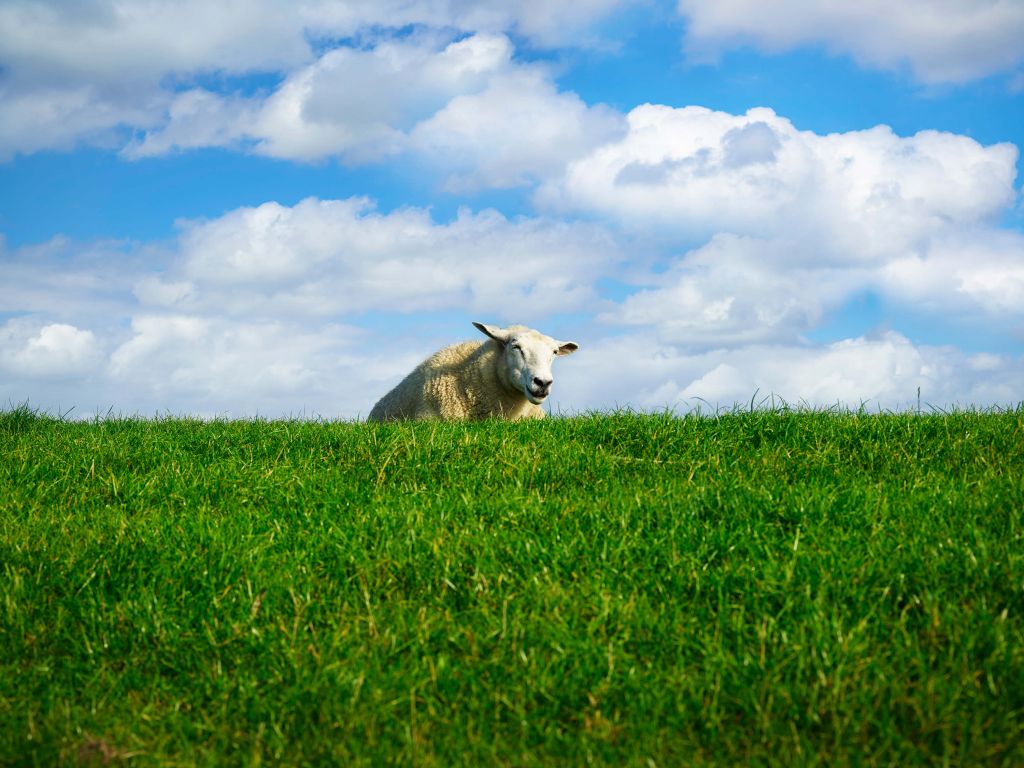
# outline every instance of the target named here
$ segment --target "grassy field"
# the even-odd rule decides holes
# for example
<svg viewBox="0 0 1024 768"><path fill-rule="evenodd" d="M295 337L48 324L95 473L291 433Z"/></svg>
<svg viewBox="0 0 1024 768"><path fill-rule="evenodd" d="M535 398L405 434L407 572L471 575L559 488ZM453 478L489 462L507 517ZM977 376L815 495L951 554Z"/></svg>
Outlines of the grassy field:
<svg viewBox="0 0 1024 768"><path fill-rule="evenodd" d="M23 408L0 415L0 764L297 765L1019 765L1024 764L1024 412L917 415L758 412L707 417L602 415L524 423L380 425L337 423L109 419L83 423L40 417Z"/></svg>

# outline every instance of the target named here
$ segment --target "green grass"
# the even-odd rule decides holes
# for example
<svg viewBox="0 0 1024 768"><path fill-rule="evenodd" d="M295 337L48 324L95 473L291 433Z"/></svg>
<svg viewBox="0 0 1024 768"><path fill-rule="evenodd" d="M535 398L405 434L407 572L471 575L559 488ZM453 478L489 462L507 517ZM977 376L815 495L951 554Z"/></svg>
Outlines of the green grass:
<svg viewBox="0 0 1024 768"><path fill-rule="evenodd" d="M338 423L110 419L84 423L41 417L23 408L0 415L0 764L277 765L847 765L1024 765L1024 411L911 416L764 411L707 418L618 414L524 423L377 425Z"/></svg>

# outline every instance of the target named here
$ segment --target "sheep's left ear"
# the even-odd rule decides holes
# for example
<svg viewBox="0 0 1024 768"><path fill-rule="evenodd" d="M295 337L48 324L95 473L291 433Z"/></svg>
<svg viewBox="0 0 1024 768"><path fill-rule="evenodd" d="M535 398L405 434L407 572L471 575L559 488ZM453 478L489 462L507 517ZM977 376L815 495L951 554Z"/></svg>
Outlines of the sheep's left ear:
<svg viewBox="0 0 1024 768"><path fill-rule="evenodd" d="M558 356L563 356L571 354L578 350L578 344L571 342L560 342L557 353Z"/></svg>
<svg viewBox="0 0 1024 768"><path fill-rule="evenodd" d="M499 327L485 324L473 321L473 325L484 334L502 344L506 344L510 336L508 331Z"/></svg>

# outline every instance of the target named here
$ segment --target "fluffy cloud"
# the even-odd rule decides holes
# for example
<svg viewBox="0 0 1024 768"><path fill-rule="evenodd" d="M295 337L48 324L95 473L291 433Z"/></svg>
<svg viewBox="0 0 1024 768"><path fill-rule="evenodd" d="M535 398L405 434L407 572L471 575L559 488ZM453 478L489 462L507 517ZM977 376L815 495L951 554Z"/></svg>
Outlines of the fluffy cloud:
<svg viewBox="0 0 1024 768"><path fill-rule="evenodd" d="M57 236L44 243L15 249L8 249L0 236L0 258L4 279L0 281L0 313L25 314L47 318L54 322L93 326L117 315L132 298L133 283L142 269L160 269L163 256L150 246L139 247L116 241L101 241L85 244Z"/></svg>
<svg viewBox="0 0 1024 768"><path fill-rule="evenodd" d="M250 130L259 140L258 150L267 155L306 160L340 154L352 159L370 159L404 150L405 132L419 120L430 116L458 94L482 90L490 77L511 67L512 46L505 36L477 35L437 49L432 40L387 41L367 50L340 48L323 55L316 63L295 73L267 100Z"/></svg>
<svg viewBox="0 0 1024 768"><path fill-rule="evenodd" d="M108 0L70 4L61 0L15 0L0 7L0 48L3 61L18 81L84 81L107 84L151 83L166 75L187 75L194 72L228 72L270 71L300 63L309 57L310 47L303 34L307 20L288 6L267 0L233 0L213 4L199 0L143 2Z"/></svg>
<svg viewBox="0 0 1024 768"><path fill-rule="evenodd" d="M197 87L166 98L159 124L154 119L152 128L122 147L122 154L129 159L163 155L173 151L207 147L236 147L250 141L251 127L260 115L258 100L240 97L222 96ZM136 122L122 120L121 123L130 123L139 128L145 127Z"/></svg>
<svg viewBox="0 0 1024 768"><path fill-rule="evenodd" d="M428 118L455 95L479 91L490 68L509 67L510 47L502 32L513 31L543 46L585 41L588 27L620 4L614 0L582 2L460 2L456 0L308 2L295 7L265 0L226 3L108 0L72 5L54 0L17 0L0 5L0 159L48 148L67 149L80 142L109 146L126 146L129 156L158 154L177 148L235 145L252 137L268 155L304 159L342 154L355 159L393 152L414 119ZM243 88L235 79L253 74L280 76L285 82L264 105L261 95L215 93L196 86L203 78L224 81L220 92ZM438 46L403 37L389 40L386 31L411 26L442 30L448 41L466 32L481 34L436 53ZM358 40L354 47L336 45L343 38ZM146 132L142 139L125 144L136 131Z"/></svg>
<svg viewBox="0 0 1024 768"><path fill-rule="evenodd" d="M938 238L922 253L909 253L888 262L877 271L877 288L900 302L942 313L982 314L1005 327L1017 324L1018 335L1024 329L1018 325L1024 316L1024 236L1020 231L991 228L966 228L952 235Z"/></svg>
<svg viewBox="0 0 1024 768"><path fill-rule="evenodd" d="M928 131L900 138L887 127L829 135L797 130L789 121L762 107L739 116L698 107L673 108L646 104L628 113L628 133L570 164L564 178L548 183L538 192L540 203L558 208L593 211L644 227L655 225L679 235L705 236L724 231L764 236L817 237L827 251L859 252L864 259L910 248L924 236L999 216L1014 201L1017 148L1008 143L984 147L966 136Z"/></svg>
<svg viewBox="0 0 1024 768"><path fill-rule="evenodd" d="M182 310L204 310L265 316L295 315L324 317L378 310L405 312L463 307L506 318L537 317L557 311L579 310L598 301L593 286L597 276L609 273L621 257L617 245L601 227L533 219L509 220L492 210L474 214L464 209L452 222L437 225L425 209L406 208L385 215L375 212L368 200L356 198L342 201L308 199L291 208L270 202L256 208L241 208L213 221L185 223L180 238L180 259L162 277L141 281L136 296Z"/></svg>
<svg viewBox="0 0 1024 768"><path fill-rule="evenodd" d="M463 29L495 32L511 30L541 46L548 47L597 44L601 42L589 31L591 26L619 8L635 4L637 0L510 0L451 0L430 4L441 17L433 16L433 26L457 26Z"/></svg>
<svg viewBox="0 0 1024 768"><path fill-rule="evenodd" d="M149 314L144 311L132 317L126 334L101 338L91 331L60 323L43 324L32 318L19 318L0 325L0 408L27 401L34 407L85 417L104 413L150 415L169 413L206 417L299 416L355 417L366 414L386 387L418 361L423 352L406 339L382 339L363 329L336 323L309 325L284 321L251 321L183 314Z"/></svg>
<svg viewBox="0 0 1024 768"><path fill-rule="evenodd" d="M64 81L79 78L104 82L154 81L165 76L187 77L196 72L239 74L288 70L313 59L311 42L356 36L367 31L415 26L489 33L513 31L542 45L570 45L585 37L587 27L624 3L619 0L520 0L516 2L452 0L309 0L297 6L266 0L230 0L214 3L197 0L102 0L70 4L62 0L13 0L0 6L0 49L4 65L15 71L19 79Z"/></svg>
<svg viewBox="0 0 1024 768"><path fill-rule="evenodd" d="M412 147L429 162L453 173L447 185L453 189L481 187L514 187L555 174L568 162L623 132L624 122L619 114L602 106L588 107L576 94L560 92L541 70L524 68L493 79L482 92L458 96L433 116L416 126L411 135Z"/></svg>
<svg viewBox="0 0 1024 768"><path fill-rule="evenodd" d="M45 379L63 379L90 373L100 359L101 349L98 341L92 332L64 323L41 324L30 319L15 318L0 326L0 369L8 376L22 376Z"/></svg>
<svg viewBox="0 0 1024 768"><path fill-rule="evenodd" d="M1014 205L1017 149L1009 143L985 147L965 136L928 131L901 138L886 127L824 136L801 130L766 108L737 116L695 107L677 109L647 104L630 112L628 134L569 164L565 177L545 183L536 194L541 206L610 217L632 231L659 232L666 243L704 243L664 260L663 269L647 277L648 285L603 316L608 322L651 327L659 339L691 348L799 341L827 314L861 292L870 291L923 314L955 312L990 326L1019 323L1023 312L1024 239L1018 231L1000 228L996 222Z"/></svg>
<svg viewBox="0 0 1024 768"><path fill-rule="evenodd" d="M133 125L143 129L157 126L162 119L163 109L169 99L161 96L143 100L106 93L92 85L56 86L33 89L22 89L0 82L0 162L9 161L16 152L30 153L46 149L69 150L82 141L97 146L116 148L122 143L119 126Z"/></svg>
<svg viewBox="0 0 1024 768"><path fill-rule="evenodd" d="M241 321L212 317L172 314L140 314L131 320L131 335L112 352L103 375L121 394L116 403L118 407L152 412L160 404L174 404L174 410L199 415L325 415L366 413L372 405L374 392L380 388L379 381L392 373L391 367L369 358L371 335L354 327L330 323L311 327L280 321Z"/></svg>
<svg viewBox="0 0 1024 768"><path fill-rule="evenodd" d="M605 338L583 346L579 354L559 372L559 395L574 408L591 403L627 405L643 409L710 410L748 405L752 399L780 402L815 407L842 406L897 409L915 407L919 386L922 404L940 407L962 406L1014 406L1021 401L1020 381L1024 380L1024 357L966 353L955 348L915 345L899 333L889 332L872 338L858 337L823 345L755 344L731 350L683 351L649 336L635 334Z"/></svg>
<svg viewBox="0 0 1024 768"><path fill-rule="evenodd" d="M897 3L874 0L850 3L833 0L784 0L767 4L754 0L678 0L679 13L687 20L685 46L691 58L698 61L713 60L726 48L752 44L772 53L802 45L822 45L833 53L849 55L863 65L892 70L909 65L918 79L930 83L951 82L958 83L1014 69L1024 62L1024 52L1019 41L1024 38L1024 5L1014 0L947 0L938 5L930 0L907 0Z"/></svg>
<svg viewBox="0 0 1024 768"><path fill-rule="evenodd" d="M793 341L817 326L826 311L839 305L848 297L869 286L869 274L864 270L842 270L835 268L816 268L806 265L784 267L800 244L724 234L715 236L708 244L671 261L668 268L653 278L656 284L628 296L601 319L616 324L652 327L659 339L688 348L733 347L775 341Z"/></svg>
<svg viewBox="0 0 1024 768"><path fill-rule="evenodd" d="M983 228L938 238L921 250L870 263L813 262L813 244L785 239L763 239L726 234L717 235L707 244L669 261L665 270L647 279L654 284L628 296L600 319L613 324L650 327L657 338L690 350L717 347L735 348L754 343L794 343L804 338L819 326L823 318L840 309L857 295L872 294L922 317L954 318L976 329L988 329L991 338L1008 335L1024 338L1024 238L1017 232Z"/></svg>
<svg viewBox="0 0 1024 768"><path fill-rule="evenodd" d="M175 97L164 81L188 80L197 75L213 73L236 75L296 66L311 57L308 42L303 38L301 17L285 6L268 2L255 4L238 0L223 3L187 2L116 2L112 0L71 4L54 0L15 0L0 7L0 160L44 149L70 149L80 142L114 148L123 145L127 131L152 129L163 123Z"/></svg>
<svg viewBox="0 0 1024 768"><path fill-rule="evenodd" d="M137 157L193 147L249 145L258 154L307 162L335 156L351 164L373 161L407 152L451 177L449 187L512 187L557 173L567 162L623 131L622 116L601 106L589 107L574 94L559 92L546 68L514 62L512 43L503 35L477 34L448 44L434 35L422 34L400 40L383 41L367 49L343 47L331 50L313 63L295 71L269 97L225 97L201 90L188 91L173 98L166 125L149 131L126 149L128 156Z"/></svg>

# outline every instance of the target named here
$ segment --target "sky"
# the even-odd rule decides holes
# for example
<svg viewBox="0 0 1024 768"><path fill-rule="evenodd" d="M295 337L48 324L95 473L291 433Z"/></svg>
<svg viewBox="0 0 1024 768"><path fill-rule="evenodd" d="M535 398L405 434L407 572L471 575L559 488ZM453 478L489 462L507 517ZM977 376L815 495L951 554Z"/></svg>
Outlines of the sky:
<svg viewBox="0 0 1024 768"><path fill-rule="evenodd" d="M72 419L108 415L357 419L425 356L447 344L480 337L471 323L524 324L581 348L554 366L552 414L614 409L702 411L761 403L878 409L1013 407L1024 401L1024 163L1024 3L1019 0L777 0L308 0L291 4L268 0L0 0L0 410L23 404Z"/></svg>

